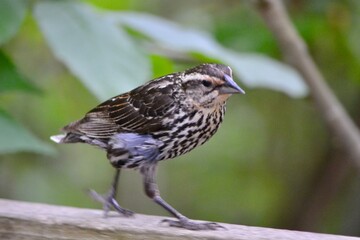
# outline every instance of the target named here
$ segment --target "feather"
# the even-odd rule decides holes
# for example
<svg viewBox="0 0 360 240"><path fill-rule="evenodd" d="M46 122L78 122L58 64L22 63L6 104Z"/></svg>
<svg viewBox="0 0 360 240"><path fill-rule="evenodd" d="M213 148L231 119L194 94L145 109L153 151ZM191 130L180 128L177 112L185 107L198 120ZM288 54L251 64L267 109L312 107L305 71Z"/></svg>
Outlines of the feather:
<svg viewBox="0 0 360 240"><path fill-rule="evenodd" d="M91 138L109 139L115 134L125 132L132 132L142 134L147 134L167 128L162 125L162 119L167 116L173 113L176 109L177 100L173 98L171 93L177 90L178 86L173 84L168 84L164 87L160 86L164 83L164 78L156 79L144 85L129 92L112 98L104 102L88 112L83 119L72 123L64 127L63 130L66 133L73 133L77 135L85 135Z"/></svg>

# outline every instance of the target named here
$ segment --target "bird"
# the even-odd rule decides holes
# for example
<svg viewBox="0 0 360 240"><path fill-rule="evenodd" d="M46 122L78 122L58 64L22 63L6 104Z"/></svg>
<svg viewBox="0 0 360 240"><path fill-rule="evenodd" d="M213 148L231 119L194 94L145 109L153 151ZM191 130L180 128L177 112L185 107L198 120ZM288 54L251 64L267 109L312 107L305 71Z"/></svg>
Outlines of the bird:
<svg viewBox="0 0 360 240"><path fill-rule="evenodd" d="M137 169L142 175L145 194L177 219L173 220L167 219L163 220L170 226L193 230L216 230L223 228L220 224L212 222L200 222L192 220L184 216L162 198L156 180L156 172L159 161L175 158L188 152L210 139L218 129L223 120L226 107L226 101L233 94L245 94L244 90L235 83L232 76L232 69L228 66L216 63L205 63L181 72L172 73L152 80L132 90L109 99L86 113L84 117L65 126L60 135L51 136L51 140L57 143L86 143L100 148L106 151L108 160L115 169L115 174L109 191L103 195L89 189L90 196L103 204L104 213L105 217L112 208L124 216L133 216L133 212L120 206L116 199L118 183L121 169Z"/></svg>

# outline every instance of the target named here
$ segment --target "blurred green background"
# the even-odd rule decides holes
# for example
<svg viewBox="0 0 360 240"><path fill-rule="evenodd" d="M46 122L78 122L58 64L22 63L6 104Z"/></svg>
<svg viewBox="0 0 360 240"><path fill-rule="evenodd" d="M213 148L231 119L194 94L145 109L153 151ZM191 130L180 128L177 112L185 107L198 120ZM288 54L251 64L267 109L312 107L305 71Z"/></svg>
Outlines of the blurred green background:
<svg viewBox="0 0 360 240"><path fill-rule="evenodd" d="M329 134L300 77L290 68L281 62L281 54L273 38L249 1L184 0L180 1L150 0L35 1L17 0L0 0L0 198L91 208L101 207L86 195L85 190L91 188L101 192L107 192L114 171L108 163L104 152L86 145L57 145L49 141L49 136L57 134L61 127L79 118L103 100L131 89L152 78L190 67L203 62L219 61L230 65L234 69L235 78L248 94L230 98L224 123L218 132L209 142L186 155L160 164L158 178L162 197L189 218L240 224L293 229L360 236L360 176L338 147L338 141ZM333 90L355 121L360 121L360 2L356 0L285 1L294 24L307 43L310 52ZM139 213L162 215L168 214L144 195L140 174L131 170L124 170L120 180L119 203Z"/></svg>

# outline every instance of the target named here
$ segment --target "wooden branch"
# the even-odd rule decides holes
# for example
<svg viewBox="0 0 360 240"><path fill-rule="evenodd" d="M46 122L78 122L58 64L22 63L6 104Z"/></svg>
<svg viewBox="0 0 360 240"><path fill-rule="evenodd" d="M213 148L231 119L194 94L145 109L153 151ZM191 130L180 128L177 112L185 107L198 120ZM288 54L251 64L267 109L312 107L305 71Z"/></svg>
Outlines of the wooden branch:
<svg viewBox="0 0 360 240"><path fill-rule="evenodd" d="M291 23L281 0L254 0L257 8L264 20L276 39L285 58L289 63L299 71L310 88L311 94L321 115L327 124L334 139L335 144L342 146L354 164L360 171L360 131L348 115L341 104L330 89L308 52L306 45Z"/></svg>
<svg viewBox="0 0 360 240"><path fill-rule="evenodd" d="M229 240L233 239L250 240L260 239L265 240L303 240L307 239L326 240L360 240L360 238L304 232L255 227L227 224L222 224L227 230L209 231L192 231L169 227L165 224L161 223L163 217L142 215L138 214L130 218L120 217L116 212L107 218L103 218L103 213L99 210L84 209L71 207L58 206L36 203L31 203L0 199L0 239L20 239L35 240L49 239L54 240L58 239L67 240L87 240L96 239L100 240L119 239L170 239L174 240L181 239L223 239Z"/></svg>

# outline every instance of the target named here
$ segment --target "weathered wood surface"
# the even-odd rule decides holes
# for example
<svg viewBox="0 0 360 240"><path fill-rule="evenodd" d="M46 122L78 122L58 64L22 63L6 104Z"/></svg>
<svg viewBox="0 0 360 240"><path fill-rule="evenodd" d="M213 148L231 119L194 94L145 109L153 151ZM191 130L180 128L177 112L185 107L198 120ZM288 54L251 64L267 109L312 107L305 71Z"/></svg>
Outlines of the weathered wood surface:
<svg viewBox="0 0 360 240"><path fill-rule="evenodd" d="M172 228L160 222L165 217L149 216L138 214L130 218L126 218L119 216L115 213L107 218L103 218L102 211L98 210L76 208L43 204L0 199L0 240L15 239L37 240L50 239L72 240L115 239L168 239L172 240L179 239L230 239L253 240L257 239L268 240L303 240L307 239L326 240L360 240L360 238L304 232L255 227L227 224L222 224L227 230L209 231L191 231L182 229Z"/></svg>

